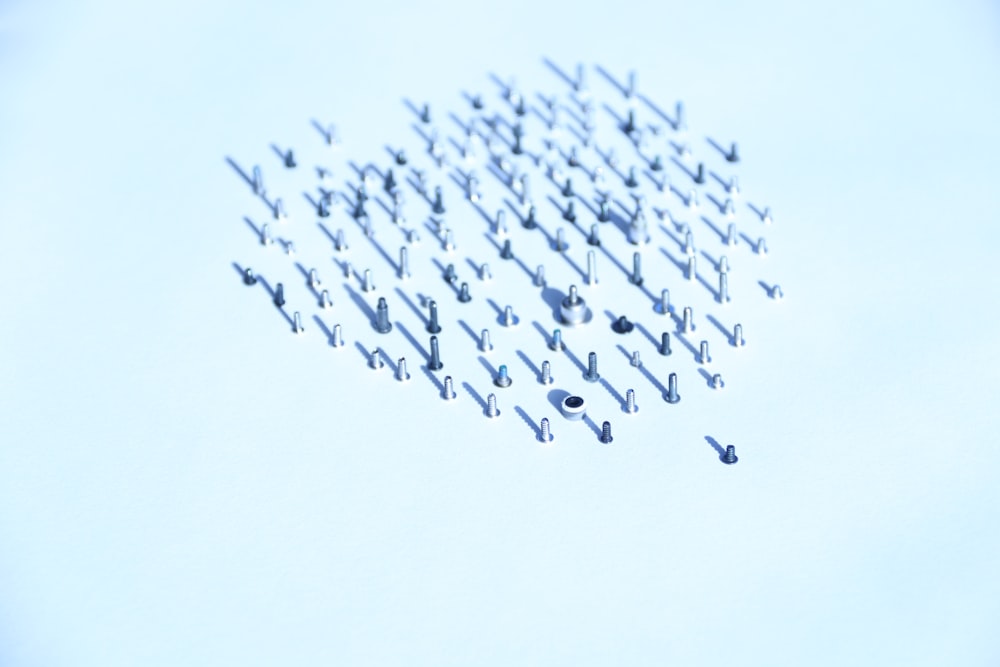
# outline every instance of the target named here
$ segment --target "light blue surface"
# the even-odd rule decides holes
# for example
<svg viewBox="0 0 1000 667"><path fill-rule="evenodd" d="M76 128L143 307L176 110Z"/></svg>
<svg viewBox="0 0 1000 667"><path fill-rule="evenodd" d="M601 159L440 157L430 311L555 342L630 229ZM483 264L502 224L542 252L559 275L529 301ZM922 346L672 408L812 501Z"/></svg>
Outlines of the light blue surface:
<svg viewBox="0 0 1000 667"><path fill-rule="evenodd" d="M1000 136L998 9L989 3L686 4L667 7L504 4L494 7L312 4L264 12L238 3L152 8L121 3L20 3L0 7L0 273L5 309L0 328L0 665L428 664L995 665L1000 616L997 379L996 183ZM280 257L259 258L242 217L261 213L224 158L262 165L284 187L268 144L317 142L309 118L335 121L345 141L344 158L385 161L384 143L411 134L403 97L459 108L463 89L491 92L490 72L530 90L561 87L541 57L570 68L577 60L639 75L640 90L664 105L684 99L693 135L738 138L746 163L740 179L771 205L776 219L771 270L789 297L762 320L737 376L719 402L691 387L688 416L630 422L610 449L573 440L570 425L549 410L557 440L550 448L532 441L510 405L497 429L460 403L451 417L415 378L406 389L346 369L314 338L293 339L268 307L240 286L232 261L277 267ZM739 465L722 466L703 436L738 445ZM664 405L650 394L640 406L654 412Z"/></svg>

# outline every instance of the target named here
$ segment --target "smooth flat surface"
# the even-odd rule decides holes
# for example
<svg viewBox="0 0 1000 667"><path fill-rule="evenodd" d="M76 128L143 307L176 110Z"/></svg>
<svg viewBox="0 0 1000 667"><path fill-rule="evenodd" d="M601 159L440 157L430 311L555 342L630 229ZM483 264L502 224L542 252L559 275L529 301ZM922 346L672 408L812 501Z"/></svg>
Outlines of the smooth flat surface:
<svg viewBox="0 0 1000 667"><path fill-rule="evenodd" d="M268 13L235 4L151 9L94 2L76 6L13 4L0 9L0 192L5 207L0 267L6 307L0 332L0 663L5 665L346 664L996 664L1000 603L996 413L998 286L992 266L998 236L991 196L998 178L997 10L987 4L858 6L550 7L515 3L496 8L305 5ZM420 143L404 98L444 111L468 109L460 92L478 90L499 106L494 75L527 91L566 92L544 57L571 71L577 61L600 66L620 80L636 69L640 92L668 109L685 100L693 150L710 155L704 136L741 142L744 199L773 209L767 264L755 264L745 245L732 254L735 274L781 283L788 297L775 305L750 281L734 289L734 312L746 313L748 346L739 358L715 341L729 386L717 396L700 380L690 356L677 360L685 402L669 407L629 368L600 311L576 354L596 345L618 392L634 379L641 407L634 419L615 414L616 443L602 447L587 426L563 421L516 351L537 360L544 305L526 298L519 332L488 325L518 384L499 421L487 421L467 391L446 406L417 362L406 385L367 372L357 346L383 345L337 278L333 252L300 193L315 184L304 172L327 157L311 119L337 123L345 147L330 161L339 190L356 178L345 162L388 164L385 144ZM454 202L477 231L454 258L478 297L465 319L478 331L521 271L490 257L479 214ZM296 257L260 247L247 224L268 214L226 160L257 165L290 206ZM482 395L490 387L458 317L444 282L417 273L407 290L435 291L453 327L441 335L447 370ZM398 322L426 346L418 315L399 299L391 270L339 207L331 225L347 228L357 269L370 264ZM337 286L327 324L343 318L348 346L338 353L325 345L296 260ZM297 338L261 292L242 286L234 262L285 282L308 330ZM687 287L661 253L670 238L657 228L645 272L682 293ZM556 441L537 443L515 404L533 420L550 417ZM295 145L302 167L284 172L269 144ZM412 268L430 275L433 239L425 228ZM724 467L706 437L737 445L740 463ZM384 344L392 360L414 348L398 325ZM497 275L490 287L477 283L466 258L489 262ZM560 290L574 271L551 253L545 267ZM591 69L590 86L620 111L609 83ZM557 380L578 375L571 361L552 359ZM604 262L599 290L622 279ZM610 415L616 402L605 392L592 397ZM697 313L717 312L696 287ZM570 255L578 265L586 254L577 235Z"/></svg>

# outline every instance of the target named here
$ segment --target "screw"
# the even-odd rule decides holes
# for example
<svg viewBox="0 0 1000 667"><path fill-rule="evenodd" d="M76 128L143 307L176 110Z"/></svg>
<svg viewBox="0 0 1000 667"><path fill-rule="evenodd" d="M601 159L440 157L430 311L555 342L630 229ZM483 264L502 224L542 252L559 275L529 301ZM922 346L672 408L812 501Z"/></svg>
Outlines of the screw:
<svg viewBox="0 0 1000 667"><path fill-rule="evenodd" d="M340 251L347 250L348 246L345 239L345 235L343 229L338 229L336 233L334 242L335 250Z"/></svg>
<svg viewBox="0 0 1000 667"><path fill-rule="evenodd" d="M458 300L463 303L471 302L471 297L469 293L469 287L467 282L463 282L461 286L460 292L458 296Z"/></svg>
<svg viewBox="0 0 1000 667"><path fill-rule="evenodd" d="M724 255L719 258L718 270L720 273L727 274L729 271L729 264L727 256Z"/></svg>
<svg viewBox="0 0 1000 667"><path fill-rule="evenodd" d="M718 302L725 305L731 301L728 291L728 273L719 273L719 285Z"/></svg>
<svg viewBox="0 0 1000 667"><path fill-rule="evenodd" d="M540 428L539 441L546 443L553 441L553 437L550 431L550 424L548 418L542 418L540 421Z"/></svg>
<svg viewBox="0 0 1000 667"><path fill-rule="evenodd" d="M767 252L766 242L764 237L760 237L757 242L755 246L755 252L759 255L766 255L768 251Z"/></svg>
<svg viewBox="0 0 1000 667"><path fill-rule="evenodd" d="M650 165L650 170L657 172L663 170L663 166L662 161L660 155L656 155Z"/></svg>
<svg viewBox="0 0 1000 667"><path fill-rule="evenodd" d="M377 302L375 327L376 331L383 334L388 333L392 330L392 325L389 319L387 301L381 296Z"/></svg>
<svg viewBox="0 0 1000 667"><path fill-rule="evenodd" d="M588 356L588 370L583 376L586 381L591 382L596 382L601 378L597 370L597 357L596 352L590 352Z"/></svg>
<svg viewBox="0 0 1000 667"><path fill-rule="evenodd" d="M554 329L553 334L551 340L548 347L554 351L562 351L564 348L561 331L560 329Z"/></svg>
<svg viewBox="0 0 1000 667"><path fill-rule="evenodd" d="M257 278L255 277L252 269L248 267L244 271L243 282L244 280L245 285L251 286L257 284Z"/></svg>
<svg viewBox="0 0 1000 667"><path fill-rule="evenodd" d="M321 307L324 309L328 309L332 306L332 302L329 293L329 291L324 289L321 293L319 302Z"/></svg>
<svg viewBox="0 0 1000 667"><path fill-rule="evenodd" d="M765 207L760 216L761 220L765 224L772 224L773 220L769 207Z"/></svg>
<svg viewBox="0 0 1000 667"><path fill-rule="evenodd" d="M260 239L261 245L267 246L273 244L273 239L270 233L270 228L268 224L264 223L261 228L260 233Z"/></svg>
<svg viewBox="0 0 1000 667"><path fill-rule="evenodd" d="M526 229L535 229L537 226L537 222L535 218L536 210L534 205L531 205L528 210L527 216L525 218L522 222L522 226Z"/></svg>
<svg viewBox="0 0 1000 667"><path fill-rule="evenodd" d="M545 287L546 283L544 271L544 266L538 265L534 278L533 282L536 287Z"/></svg>
<svg viewBox="0 0 1000 667"><path fill-rule="evenodd" d="M734 204L732 199L727 198L724 203L722 213L729 219L733 219L736 213Z"/></svg>
<svg viewBox="0 0 1000 667"><path fill-rule="evenodd" d="M407 373L406 359L402 357L398 359L397 366L396 379L403 382L407 381L411 378L408 372Z"/></svg>
<svg viewBox="0 0 1000 667"><path fill-rule="evenodd" d="M366 292L371 292L375 290L375 287L372 280L372 273L370 269L366 269L363 275L363 279L362 290Z"/></svg>
<svg viewBox="0 0 1000 667"><path fill-rule="evenodd" d="M611 218L609 205L606 200L600 202L599 206L599 210L597 218L599 222L608 222Z"/></svg>
<svg viewBox="0 0 1000 667"><path fill-rule="evenodd" d="M734 223L730 223L727 227L727 233L725 243L729 246L736 246L736 227Z"/></svg>
<svg viewBox="0 0 1000 667"><path fill-rule="evenodd" d="M690 230L685 233L684 253L689 256L694 255L695 251L693 239L693 234Z"/></svg>
<svg viewBox="0 0 1000 667"><path fill-rule="evenodd" d="M273 210L273 216L275 220L282 221L286 221L288 217L284 207L283 202L281 198L277 198L274 203Z"/></svg>
<svg viewBox="0 0 1000 667"><path fill-rule="evenodd" d="M502 247L500 254L501 259L507 260L512 259L514 256L512 252L511 243L510 239L506 239Z"/></svg>
<svg viewBox="0 0 1000 667"><path fill-rule="evenodd" d="M635 122L635 113L633 109L629 109L626 122L623 127L623 129L626 134L630 134L635 131L636 127ZM626 97L630 97L629 96L626 92Z"/></svg>
<svg viewBox="0 0 1000 667"><path fill-rule="evenodd" d="M409 267L408 254L408 250L405 246L400 248L399 259L399 269L398 274L399 278L405 280L411 276Z"/></svg>
<svg viewBox="0 0 1000 667"><path fill-rule="evenodd" d="M629 321L625 315L621 315L616 321L612 323L611 327L613 331L619 334L626 334L631 332L634 328L634 324Z"/></svg>
<svg viewBox="0 0 1000 667"><path fill-rule="evenodd" d="M519 318L516 317L513 312L512 307L508 305L505 308L503 315L503 323L505 327L511 327L516 326L519 322Z"/></svg>
<svg viewBox="0 0 1000 667"><path fill-rule="evenodd" d="M494 233L501 236L507 234L506 215L505 210L501 209L497 212L494 224Z"/></svg>
<svg viewBox="0 0 1000 667"><path fill-rule="evenodd" d="M369 359L369 367L375 370L379 370L383 368L384 365L381 358L380 350L377 348L370 352Z"/></svg>
<svg viewBox="0 0 1000 667"><path fill-rule="evenodd" d="M695 210L699 208L699 202L696 190L693 189L689 191L686 202L688 209Z"/></svg>
<svg viewBox="0 0 1000 667"><path fill-rule="evenodd" d="M664 356L668 356L671 354L670 343L670 334L667 332L663 332L661 335L661 343L658 349L659 353Z"/></svg>
<svg viewBox="0 0 1000 667"><path fill-rule="evenodd" d="M771 297L776 300L781 300L783 297L783 292L780 285L775 284L771 290Z"/></svg>
<svg viewBox="0 0 1000 667"><path fill-rule="evenodd" d="M703 163L698 163L697 170L693 180L698 184L703 184L705 181L705 169Z"/></svg>
<svg viewBox="0 0 1000 667"><path fill-rule="evenodd" d="M729 465L734 464L738 462L738 458L735 453L735 447L732 445L727 445L725 453L721 458L722 462Z"/></svg>
<svg viewBox="0 0 1000 667"><path fill-rule="evenodd" d="M738 348L745 346L745 341L743 335L743 329L741 324L737 323L734 327L733 336L732 338L733 346Z"/></svg>
<svg viewBox="0 0 1000 667"><path fill-rule="evenodd" d="M293 313L293 333L300 334L304 332L304 329L302 325L301 317L300 313L297 311Z"/></svg>
<svg viewBox="0 0 1000 667"><path fill-rule="evenodd" d="M480 339L479 346L480 351L485 352L489 352L493 350L493 346L490 339L490 334L487 329L483 329L481 333Z"/></svg>
<svg viewBox="0 0 1000 667"><path fill-rule="evenodd" d="M562 252L568 249L569 246L565 239L564 231L562 228L558 228L556 234L555 247L554 249L558 252Z"/></svg>
<svg viewBox="0 0 1000 667"><path fill-rule="evenodd" d="M571 200L567 205L567 207L563 213L562 218L568 222L575 223L577 218L575 212L574 204Z"/></svg>
<svg viewBox="0 0 1000 667"><path fill-rule="evenodd" d="M697 276L696 269L696 255L691 255L688 259L686 271L686 278L690 281L695 281Z"/></svg>
<svg viewBox="0 0 1000 667"><path fill-rule="evenodd" d="M438 339L436 335L432 335L430 338L430 359L428 363L428 368L433 371L437 371L444 367L440 359L439 344Z"/></svg>
<svg viewBox="0 0 1000 667"><path fill-rule="evenodd" d="M442 249L448 252L453 252L457 247L454 240L454 234L451 229L446 229L444 234L444 238L442 242Z"/></svg>
<svg viewBox="0 0 1000 667"><path fill-rule="evenodd" d="M665 398L666 402L673 404L678 403L681 397L679 395L677 391L677 373L670 373L668 377L668 393Z"/></svg>
<svg viewBox="0 0 1000 667"><path fill-rule="evenodd" d="M600 442L606 444L610 444L613 440L611 433L611 425L609 421L604 421L602 425L602 432L600 438Z"/></svg>
<svg viewBox="0 0 1000 667"><path fill-rule="evenodd" d="M551 367L550 362L546 360L542 362L541 370L540 383L544 385L552 384L553 380L551 376Z"/></svg>
<svg viewBox="0 0 1000 667"><path fill-rule="evenodd" d="M420 114L420 120L425 124L429 124L431 121L430 111L429 104L424 104L422 110Z"/></svg>
<svg viewBox="0 0 1000 667"><path fill-rule="evenodd" d="M443 203L443 196L442 191L440 186L435 186L435 198L432 207L432 212L439 215L445 213L445 209Z"/></svg>
<svg viewBox="0 0 1000 667"><path fill-rule="evenodd" d="M453 380L451 376L446 376L444 379L444 388L442 393L442 397L446 400L452 400L456 398L456 394L454 390L453 384Z"/></svg>
<svg viewBox="0 0 1000 667"><path fill-rule="evenodd" d="M638 411L638 407L635 401L635 391L632 389L628 389L626 392L626 404L624 409L626 413L633 414Z"/></svg>
<svg viewBox="0 0 1000 667"><path fill-rule="evenodd" d="M630 165L629 169L628 174L624 182L625 185L630 188L638 187L638 182L635 173L635 167Z"/></svg>
<svg viewBox="0 0 1000 667"><path fill-rule="evenodd" d="M699 363L704 364L711 363L711 358L709 355L709 344L707 340L700 341L700 348L698 358Z"/></svg>
<svg viewBox="0 0 1000 667"><path fill-rule="evenodd" d="M586 283L592 287L598 283L596 272L596 257L595 252L592 250L587 253L587 266Z"/></svg>
<svg viewBox="0 0 1000 667"><path fill-rule="evenodd" d="M634 368L640 368L642 365L640 358L640 351L633 351L630 363Z"/></svg>
<svg viewBox="0 0 1000 667"><path fill-rule="evenodd" d="M261 170L259 166L255 165L252 171L252 188L255 195L263 195L265 192Z"/></svg>
<svg viewBox="0 0 1000 667"><path fill-rule="evenodd" d="M429 316L429 320L426 329L429 333L434 334L440 333L442 329L438 320L438 309L436 301L431 300L428 302Z"/></svg>
<svg viewBox="0 0 1000 667"><path fill-rule="evenodd" d="M721 374L714 374L711 379L711 385L713 389L720 389L724 387L724 385Z"/></svg>
<svg viewBox="0 0 1000 667"><path fill-rule="evenodd" d="M598 232L598 226L594 223L590 228L590 232L587 241L588 244L592 246L600 246L601 243Z"/></svg>
<svg viewBox="0 0 1000 667"><path fill-rule="evenodd" d="M682 329L682 333L688 334L694 331L696 327L693 322L693 313L691 307L685 307L683 310Z"/></svg>
<svg viewBox="0 0 1000 667"><path fill-rule="evenodd" d="M282 283L277 283L275 287L274 304L279 308L284 306L286 302L284 296L284 291Z"/></svg>
<svg viewBox="0 0 1000 667"><path fill-rule="evenodd" d="M336 348L340 348L344 346L344 343L342 333L342 327L339 323L333 326L331 345Z"/></svg>
<svg viewBox="0 0 1000 667"><path fill-rule="evenodd" d="M737 150L737 142L732 142L730 151L725 155L725 158L728 162L735 163L739 161L739 156Z"/></svg>
<svg viewBox="0 0 1000 667"><path fill-rule="evenodd" d="M654 311L662 315L668 315L670 312L670 295L668 289L662 289L660 299L655 305L654 307Z"/></svg>
<svg viewBox="0 0 1000 667"><path fill-rule="evenodd" d="M443 276L445 281L449 283L453 283L457 281L457 275L455 269L454 264L449 264L446 268Z"/></svg>
<svg viewBox="0 0 1000 667"><path fill-rule="evenodd" d="M498 387L503 388L507 388L512 384L512 380L508 374L508 370L506 365L499 365L498 373L493 383Z"/></svg>
<svg viewBox="0 0 1000 667"><path fill-rule="evenodd" d="M567 178L564 186L561 191L563 196L568 198L574 196L574 194L572 186L572 182L571 178Z"/></svg>
<svg viewBox="0 0 1000 667"><path fill-rule="evenodd" d="M490 418L495 418L499 416L500 412L497 408L497 403L496 394L490 393L487 397L487 401L486 416Z"/></svg>

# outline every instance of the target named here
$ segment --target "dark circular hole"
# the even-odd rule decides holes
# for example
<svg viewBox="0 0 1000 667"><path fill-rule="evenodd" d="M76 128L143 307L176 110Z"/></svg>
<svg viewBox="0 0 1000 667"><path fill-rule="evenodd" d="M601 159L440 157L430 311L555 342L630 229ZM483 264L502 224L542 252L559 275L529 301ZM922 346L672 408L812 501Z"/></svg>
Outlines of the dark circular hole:
<svg viewBox="0 0 1000 667"><path fill-rule="evenodd" d="M577 396L571 396L566 398L564 402L567 407L572 408L576 408L581 407L584 403L584 398Z"/></svg>

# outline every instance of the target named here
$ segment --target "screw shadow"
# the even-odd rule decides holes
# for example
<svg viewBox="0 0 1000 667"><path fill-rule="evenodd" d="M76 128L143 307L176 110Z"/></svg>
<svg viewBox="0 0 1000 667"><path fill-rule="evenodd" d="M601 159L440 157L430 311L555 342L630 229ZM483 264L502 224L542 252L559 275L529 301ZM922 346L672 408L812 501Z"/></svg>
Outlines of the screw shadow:
<svg viewBox="0 0 1000 667"><path fill-rule="evenodd" d="M484 413L485 413L488 407L486 400L467 382L463 382L462 386L466 391L481 407Z"/></svg>
<svg viewBox="0 0 1000 667"><path fill-rule="evenodd" d="M724 457L725 453L725 448L712 436L707 435L703 437L709 445L714 449L719 456L720 460Z"/></svg>
<svg viewBox="0 0 1000 667"><path fill-rule="evenodd" d="M540 428L530 416L526 412L521 406L515 406L514 410L530 428L534 435L536 440L541 439L541 432Z"/></svg>

